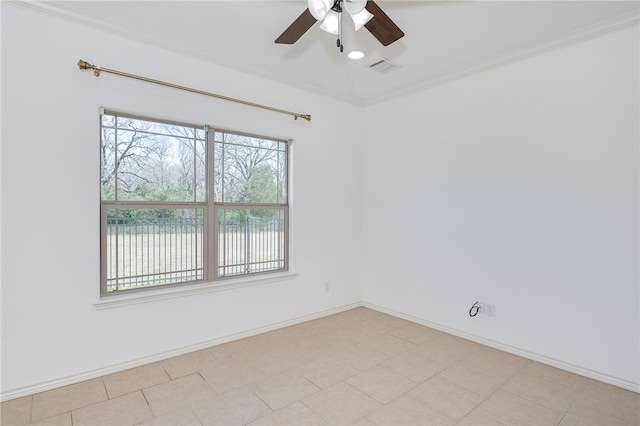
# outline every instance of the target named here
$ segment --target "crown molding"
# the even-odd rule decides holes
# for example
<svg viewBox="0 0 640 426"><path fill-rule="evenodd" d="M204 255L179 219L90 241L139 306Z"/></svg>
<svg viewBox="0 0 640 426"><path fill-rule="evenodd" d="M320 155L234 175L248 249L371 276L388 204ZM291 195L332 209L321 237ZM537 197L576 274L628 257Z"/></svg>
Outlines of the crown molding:
<svg viewBox="0 0 640 426"><path fill-rule="evenodd" d="M541 41L526 46L504 54L449 72L433 79L416 84L406 86L391 92L383 96L371 98L364 101L364 106L372 105L428 89L476 74L510 64L596 38L612 33L640 25L640 11L635 11L630 13L619 16Z"/></svg>
<svg viewBox="0 0 640 426"><path fill-rule="evenodd" d="M96 15L88 14L66 3L64 9L52 6L56 2L44 2L36 0L3 0L3 4L15 6L55 18L85 26L197 59L255 76L268 79L288 86L308 91L340 101L363 107L380 103L432 88L450 82L576 44L629 28L640 25L640 11L631 12L546 39L486 60L452 70L437 77L415 84L406 85L380 96L363 99L356 96L312 84L296 82L283 78L276 73L266 71L256 72L255 68L244 66L235 62L222 59L198 50L187 48L163 39L158 35L142 32Z"/></svg>
<svg viewBox="0 0 640 426"><path fill-rule="evenodd" d="M225 60L213 55L209 55L202 51L194 49L190 49L167 40L158 35L141 31L104 18L100 16L87 13L76 8L65 2L58 2L66 4L64 9L52 6L56 2L44 2L36 0L0 0L4 4L14 6L64 21L89 27L93 29L114 35L207 62L255 76L268 79L285 85L308 91L340 101L359 106L364 106L363 100L355 96L339 91L329 89L312 84L299 83L282 77L278 74L266 71L256 72L255 68L246 66L233 61Z"/></svg>

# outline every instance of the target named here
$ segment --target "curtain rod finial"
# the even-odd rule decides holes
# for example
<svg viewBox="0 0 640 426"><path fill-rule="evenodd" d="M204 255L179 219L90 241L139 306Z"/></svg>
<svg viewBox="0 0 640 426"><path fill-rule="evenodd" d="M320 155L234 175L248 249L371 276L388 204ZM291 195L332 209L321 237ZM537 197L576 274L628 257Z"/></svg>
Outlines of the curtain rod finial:
<svg viewBox="0 0 640 426"><path fill-rule="evenodd" d="M100 76L101 68L81 59L80 59L77 65L78 65L79 69L82 70L87 70L92 69L94 70L94 74L96 77Z"/></svg>
<svg viewBox="0 0 640 426"><path fill-rule="evenodd" d="M294 117L296 121L299 117L305 119L306 121L310 121L311 119L311 115L309 114L298 114L294 116Z"/></svg>

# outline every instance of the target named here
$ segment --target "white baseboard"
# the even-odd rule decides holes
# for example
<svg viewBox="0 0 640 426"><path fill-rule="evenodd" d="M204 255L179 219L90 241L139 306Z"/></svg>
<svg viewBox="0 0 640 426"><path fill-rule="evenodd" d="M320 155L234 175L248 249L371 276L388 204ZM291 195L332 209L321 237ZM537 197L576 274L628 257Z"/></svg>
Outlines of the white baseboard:
<svg viewBox="0 0 640 426"><path fill-rule="evenodd" d="M583 376L619 387L635 392L640 393L640 383L636 383L565 362L551 358L532 352L498 342L451 328L387 308L371 303L363 302L362 306L432 328L450 334L494 348L561 369Z"/></svg>
<svg viewBox="0 0 640 426"><path fill-rule="evenodd" d="M374 304L365 302L358 302L303 316L234 334L225 336L174 350L168 351L122 363L29 386L8 390L0 395L0 401L5 401L73 384L155 362L225 343L260 334L363 306L447 333L532 360L632 391L640 393L640 384L605 374L551 358L525 350L451 328Z"/></svg>
<svg viewBox="0 0 640 426"><path fill-rule="evenodd" d="M94 370L72 375L66 377L6 391L0 395L0 401L5 401L73 384L155 362L225 343L264 333L348 310L362 306L362 303L358 302L331 309L256 328L242 332L213 339L185 347L152 355Z"/></svg>

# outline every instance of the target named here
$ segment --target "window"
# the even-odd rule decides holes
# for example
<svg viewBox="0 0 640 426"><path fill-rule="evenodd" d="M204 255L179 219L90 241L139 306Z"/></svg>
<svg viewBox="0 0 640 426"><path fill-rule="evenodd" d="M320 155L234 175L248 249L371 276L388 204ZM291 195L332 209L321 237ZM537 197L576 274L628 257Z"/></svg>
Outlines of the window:
<svg viewBox="0 0 640 426"><path fill-rule="evenodd" d="M250 273L287 269L287 228L288 216L287 193L287 144L283 142L216 131L214 147L215 152L214 171L214 215L218 221L216 236L217 242L216 271L218 277L222 277Z"/></svg>
<svg viewBox="0 0 640 426"><path fill-rule="evenodd" d="M101 294L106 295L162 286L207 281L245 275L288 270L288 143L284 141L217 130L208 127L161 121L105 112L101 117Z"/></svg>

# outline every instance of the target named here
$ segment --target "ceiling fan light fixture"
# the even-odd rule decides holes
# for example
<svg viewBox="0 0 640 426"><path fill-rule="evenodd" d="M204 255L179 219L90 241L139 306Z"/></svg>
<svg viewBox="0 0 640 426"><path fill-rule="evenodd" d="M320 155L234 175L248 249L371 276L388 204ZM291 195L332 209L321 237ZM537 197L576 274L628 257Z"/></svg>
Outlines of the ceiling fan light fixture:
<svg viewBox="0 0 640 426"><path fill-rule="evenodd" d="M335 35L338 35L339 31L339 14L333 10L329 10L326 15L320 27L322 30Z"/></svg>
<svg viewBox="0 0 640 426"><path fill-rule="evenodd" d="M327 13L333 5L333 0L308 0L308 7L309 11L316 20L320 21L324 20Z"/></svg>
<svg viewBox="0 0 640 426"><path fill-rule="evenodd" d="M319 21L323 22L321 28L325 31L335 34L337 26L338 36L337 45L343 52L342 19L338 18L338 25L336 25L334 13L329 13L329 9L342 17L342 4L352 18L357 31L362 25L385 47L404 37L404 33L384 12L377 4L375 0L337 0L307 0L308 7L293 22L274 42L278 44L293 44L313 26ZM366 6L358 12L358 7L362 7L363 2Z"/></svg>
<svg viewBox="0 0 640 426"><path fill-rule="evenodd" d="M350 14L351 17L354 23L355 29L357 31L360 29L372 19L375 16L368 11L369 10L363 9L362 11L356 14Z"/></svg>
<svg viewBox="0 0 640 426"><path fill-rule="evenodd" d="M344 0L344 7L347 12L352 15L358 14L364 10L367 3L367 0Z"/></svg>

